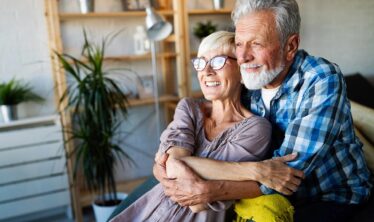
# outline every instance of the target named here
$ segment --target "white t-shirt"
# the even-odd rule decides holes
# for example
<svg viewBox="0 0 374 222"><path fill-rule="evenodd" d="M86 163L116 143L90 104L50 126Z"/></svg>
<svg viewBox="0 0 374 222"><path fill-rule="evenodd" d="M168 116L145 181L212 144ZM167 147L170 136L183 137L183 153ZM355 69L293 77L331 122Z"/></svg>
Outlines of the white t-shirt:
<svg viewBox="0 0 374 222"><path fill-rule="evenodd" d="M278 87L270 89L262 88L261 91L261 96L265 106L266 112L267 113L269 113L270 109L270 103L271 101L274 97L278 91L280 87L280 84Z"/></svg>

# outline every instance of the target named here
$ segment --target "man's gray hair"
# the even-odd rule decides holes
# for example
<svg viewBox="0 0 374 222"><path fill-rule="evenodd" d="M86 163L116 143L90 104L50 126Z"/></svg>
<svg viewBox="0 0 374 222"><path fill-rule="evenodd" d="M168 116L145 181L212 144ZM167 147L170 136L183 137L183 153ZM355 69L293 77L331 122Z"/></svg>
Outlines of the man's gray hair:
<svg viewBox="0 0 374 222"><path fill-rule="evenodd" d="M241 17L253 12L266 10L270 10L274 12L277 30L280 36L280 42L284 45L288 37L294 34L298 34L300 30L300 20L299 8L296 0L237 0L233 11L231 16L233 21L235 25Z"/></svg>

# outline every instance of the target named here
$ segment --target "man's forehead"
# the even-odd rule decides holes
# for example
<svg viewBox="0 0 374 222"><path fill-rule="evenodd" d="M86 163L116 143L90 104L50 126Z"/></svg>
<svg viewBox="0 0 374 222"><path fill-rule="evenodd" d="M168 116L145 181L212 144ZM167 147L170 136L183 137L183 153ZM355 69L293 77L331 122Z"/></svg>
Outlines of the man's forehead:
<svg viewBox="0 0 374 222"><path fill-rule="evenodd" d="M235 34L235 42L241 39L256 38L268 38L277 33L276 25L274 17L272 13L267 11L251 13L239 19L236 25Z"/></svg>

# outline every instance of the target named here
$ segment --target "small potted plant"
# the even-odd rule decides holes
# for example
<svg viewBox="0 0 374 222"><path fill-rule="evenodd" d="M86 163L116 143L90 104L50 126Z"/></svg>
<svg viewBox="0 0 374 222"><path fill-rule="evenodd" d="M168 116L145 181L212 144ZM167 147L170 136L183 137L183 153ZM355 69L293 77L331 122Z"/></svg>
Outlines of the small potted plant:
<svg viewBox="0 0 374 222"><path fill-rule="evenodd" d="M23 102L41 102L45 100L35 93L33 91L32 87L28 83L24 83L21 81L14 78L9 81L10 82L0 84L0 104L3 121L7 123L18 118L17 115L17 105Z"/></svg>
<svg viewBox="0 0 374 222"><path fill-rule="evenodd" d="M202 22L198 22L194 27L193 29L193 33L200 41L205 37L214 32L217 30L217 26L211 23L213 22L210 21L205 22L207 23Z"/></svg>
<svg viewBox="0 0 374 222"><path fill-rule="evenodd" d="M74 128L69 130L69 126L63 126L69 136L66 141L74 140L74 147L72 153L68 154L68 158L75 158L73 177L76 183L77 173L81 168L86 186L88 190L95 193L97 197L93 204L96 221L106 221L116 206L120 203L123 198L119 198L116 190L115 171L116 160L121 160L122 157L131 160L127 154L122 150L115 138L120 133L119 128L127 114L127 97L125 92L120 88L120 84L112 77L114 73L103 68L106 39L100 46L95 45L88 41L86 33L84 30L84 44L82 50L82 54L83 58L77 58L67 54L56 53L69 81L67 83L68 87L59 100L62 105L64 100L67 104L63 111L72 116Z"/></svg>

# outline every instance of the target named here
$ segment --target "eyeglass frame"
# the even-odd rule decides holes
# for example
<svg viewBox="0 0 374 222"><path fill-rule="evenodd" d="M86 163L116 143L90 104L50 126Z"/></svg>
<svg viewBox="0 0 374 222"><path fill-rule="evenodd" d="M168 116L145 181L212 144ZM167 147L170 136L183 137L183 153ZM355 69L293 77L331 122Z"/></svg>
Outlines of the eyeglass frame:
<svg viewBox="0 0 374 222"><path fill-rule="evenodd" d="M207 61L205 57L196 57L191 59L191 61L195 70L198 72L202 71L207 67L208 63L210 67L215 71L221 70L225 65L228 59L231 59L236 60L238 59L227 55L218 55L213 57ZM211 65L212 60L217 59L215 58L219 58L217 57L223 58L225 59L223 64L222 67L221 67L217 69L213 68ZM205 65L204 66L201 70L197 70L195 66L194 65L194 61L198 60L196 59L203 59L201 60L205 61Z"/></svg>

